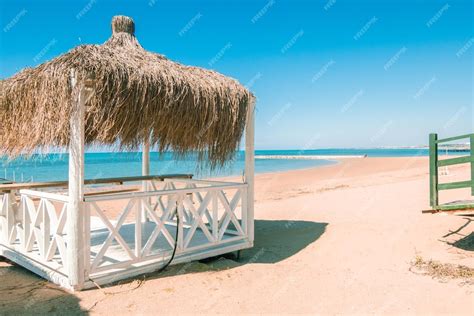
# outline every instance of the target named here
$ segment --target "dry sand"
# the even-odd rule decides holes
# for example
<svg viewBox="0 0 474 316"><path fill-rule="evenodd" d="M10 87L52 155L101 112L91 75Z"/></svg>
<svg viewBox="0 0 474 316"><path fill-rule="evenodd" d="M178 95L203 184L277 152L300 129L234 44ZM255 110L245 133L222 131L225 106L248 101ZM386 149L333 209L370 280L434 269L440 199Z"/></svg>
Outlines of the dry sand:
<svg viewBox="0 0 474 316"><path fill-rule="evenodd" d="M367 158L343 160L336 165L304 170L256 175L256 240L254 249L244 251L239 261L231 256L206 262L197 262L170 267L165 273L151 275L108 287L71 294L45 282L21 268L0 262L0 313L42 312L107 314L120 315L128 313L139 314L210 313L300 313L323 314L426 314L474 315L474 280L470 278L439 277L428 275L426 270L412 266L413 262L434 260L443 264L462 265L474 268L474 217L468 215L422 214L421 210L429 208L428 195L428 158ZM469 178L469 165L449 168L449 174L442 177L443 181L454 181ZM469 190L449 191L441 196L444 201L471 198Z"/></svg>

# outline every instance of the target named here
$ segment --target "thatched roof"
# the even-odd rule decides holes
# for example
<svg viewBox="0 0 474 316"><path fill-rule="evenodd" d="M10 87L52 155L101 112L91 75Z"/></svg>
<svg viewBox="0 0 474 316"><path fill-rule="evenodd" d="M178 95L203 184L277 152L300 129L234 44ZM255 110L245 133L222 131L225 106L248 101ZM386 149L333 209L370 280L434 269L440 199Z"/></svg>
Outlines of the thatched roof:
<svg viewBox="0 0 474 316"><path fill-rule="evenodd" d="M233 155L239 144L245 126L247 107L255 99L249 91L235 80L224 76L214 71L181 65L168 59L161 55L149 52L142 48L134 35L135 26L133 20L124 16L115 16L112 22L112 37L102 45L81 45L50 61L33 68L28 68L5 80L0 81L0 154L11 156L27 153L43 148L69 145L69 120L71 109L71 69L75 69L80 79L94 77L94 93L86 104L86 144L119 144L122 149L137 149L151 132L151 143L158 146L160 152L172 150L178 155L198 151L200 159L207 159L212 165L221 164Z"/></svg>

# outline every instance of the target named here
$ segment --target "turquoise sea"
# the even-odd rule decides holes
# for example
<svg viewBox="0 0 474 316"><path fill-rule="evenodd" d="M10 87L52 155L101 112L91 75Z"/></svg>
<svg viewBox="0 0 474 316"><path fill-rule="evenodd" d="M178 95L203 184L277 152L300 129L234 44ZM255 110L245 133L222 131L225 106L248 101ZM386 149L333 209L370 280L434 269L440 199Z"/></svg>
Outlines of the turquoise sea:
<svg viewBox="0 0 474 316"><path fill-rule="evenodd" d="M47 155L35 155L27 159L21 158L9 161L5 158L0 158L0 177L20 182L66 180L68 175L68 154L49 154ZM114 152L112 153L87 153L85 157L86 165L86 178L95 178L129 176L141 175L141 152ZM156 153L151 153L151 174L188 173L194 174L196 178L236 175L242 174L244 167L244 152L238 152L235 159L222 168L212 171L205 168L199 168L192 156L185 159L174 159L171 153L160 155ZM256 156L280 155L284 156L295 155L341 156L346 155L366 155L370 157L395 157L428 156L428 149L316 149L314 150L256 150ZM260 173L298 169L320 166L336 163L336 160L306 160L284 159L256 159L255 164L256 173Z"/></svg>

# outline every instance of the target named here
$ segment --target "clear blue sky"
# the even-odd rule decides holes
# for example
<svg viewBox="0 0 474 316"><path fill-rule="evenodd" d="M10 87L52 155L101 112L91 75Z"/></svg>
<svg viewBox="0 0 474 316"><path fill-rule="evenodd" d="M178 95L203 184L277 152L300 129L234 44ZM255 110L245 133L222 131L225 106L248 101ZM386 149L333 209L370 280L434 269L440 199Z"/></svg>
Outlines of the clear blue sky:
<svg viewBox="0 0 474 316"><path fill-rule="evenodd" d="M0 47L0 78L7 78L24 67L37 65L62 53L79 44L102 43L109 37L111 17L118 14L131 16L136 21L136 35L143 46L182 63L212 68L249 85L258 98L256 145L258 149L299 149L304 148L393 146L426 144L429 132L437 132L445 136L471 132L473 128L473 62L474 50L473 1L344 0L302 1L265 0L261 1L179 1L149 0L21 1L1 0Z"/></svg>

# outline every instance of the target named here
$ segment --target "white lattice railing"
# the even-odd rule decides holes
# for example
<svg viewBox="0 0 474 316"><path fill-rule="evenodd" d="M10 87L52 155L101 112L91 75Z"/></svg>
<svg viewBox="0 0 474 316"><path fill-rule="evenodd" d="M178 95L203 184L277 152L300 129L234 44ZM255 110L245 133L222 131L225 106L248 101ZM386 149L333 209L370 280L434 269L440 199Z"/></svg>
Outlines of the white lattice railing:
<svg viewBox="0 0 474 316"><path fill-rule="evenodd" d="M30 257L35 260L51 267L56 270L64 272L64 268L67 260L66 248L65 231L68 198L64 195L30 190L20 190L18 194L12 193L3 193L0 197L0 238L2 244Z"/></svg>
<svg viewBox="0 0 474 316"><path fill-rule="evenodd" d="M244 183L234 183L186 179L146 180L142 191L126 189L116 193L106 193L88 191L84 199L84 245L79 256L84 259L85 278L151 262L167 262L176 246L176 259L203 250L211 257L215 248L248 238L247 191L248 185ZM67 276L67 220L68 196L64 194L26 189L14 192L0 194L0 244L35 261Z"/></svg>
<svg viewBox="0 0 474 316"><path fill-rule="evenodd" d="M165 179L164 182L150 181L147 186L151 191L85 197L86 217L96 219L95 223L86 222L86 232L92 232L86 236L87 247L90 251L90 262L86 262L86 270L91 274L122 268L151 260L161 259L165 260L173 251L177 235L176 256L245 238L247 234L247 220L246 203L242 203L247 193L247 184L181 179L177 180ZM104 210L111 201L122 202L121 210L115 220L111 221ZM176 218L176 213L180 219L178 224ZM102 226L106 230L98 228Z"/></svg>

